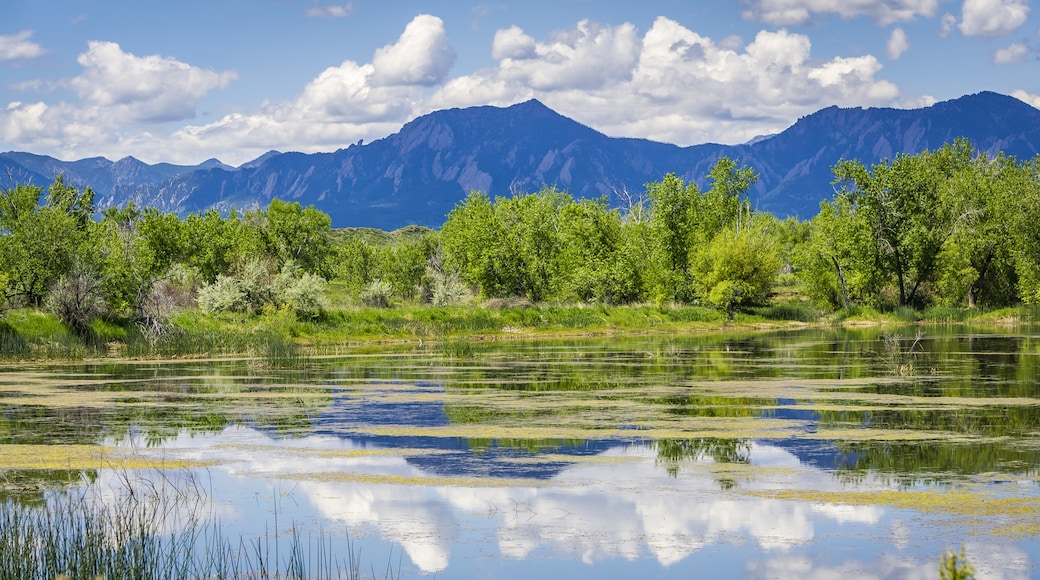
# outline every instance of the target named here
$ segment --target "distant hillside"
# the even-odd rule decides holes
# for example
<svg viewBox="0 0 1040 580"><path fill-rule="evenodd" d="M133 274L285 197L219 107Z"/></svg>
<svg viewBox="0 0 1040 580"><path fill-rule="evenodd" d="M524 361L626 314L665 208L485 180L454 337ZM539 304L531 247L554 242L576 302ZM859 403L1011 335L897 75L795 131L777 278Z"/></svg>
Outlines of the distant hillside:
<svg viewBox="0 0 1040 580"><path fill-rule="evenodd" d="M131 157L114 162L99 158L68 162L26 153L0 153L0 168L15 181L46 185L60 172L72 183L95 188L100 206L123 205L129 201L183 214L211 207L265 207L273 197L312 204L331 215L335 227L356 226L394 229L413 223L437 228L454 205L474 188L496 195L536 191L548 183L579 197L607 196L615 204L618 189L640 194L644 185L674 171L688 179L700 179L721 155L731 156L754 167L762 176L752 195L753 206L782 215L813 216L821 200L832 197L831 167L841 159L857 159L869 164L898 154L937 148L961 135L985 152L1003 151L1023 159L1040 153L1040 111L1014 98L985 92L912 110L829 107L801 119L784 132L735 146L712 144L683 147L638 139L611 138L558 114L534 100L504 108L486 106L438 111L415 119L387 138L329 153L308 154L271 152L235 169L213 159L197 166L147 165Z"/></svg>

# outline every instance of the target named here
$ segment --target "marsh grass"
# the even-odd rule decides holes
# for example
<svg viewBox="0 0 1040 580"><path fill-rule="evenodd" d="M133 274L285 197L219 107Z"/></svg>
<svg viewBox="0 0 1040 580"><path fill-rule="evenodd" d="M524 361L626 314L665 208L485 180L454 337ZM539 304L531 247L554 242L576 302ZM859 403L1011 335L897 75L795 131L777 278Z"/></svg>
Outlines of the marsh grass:
<svg viewBox="0 0 1040 580"><path fill-rule="evenodd" d="M472 344L469 340L463 339L452 339L440 343L437 348L438 353L447 358L452 359L468 359L473 358L475 352Z"/></svg>
<svg viewBox="0 0 1040 580"><path fill-rule="evenodd" d="M219 520L206 511L209 505L199 482L190 476L175 483L160 472L153 481L134 479L124 472L117 487L107 490L94 487L75 488L36 504L26 504L10 499L0 502L0 577L24 580L49 580L57 578L138 578L161 579L201 578L362 578L360 554L347 537L345 551L334 534L320 529L315 537L293 524L280 545L276 511L275 530L266 529L262 536L233 538L226 535ZM388 561L385 577L395 578L392 565Z"/></svg>
<svg viewBox="0 0 1040 580"><path fill-rule="evenodd" d="M904 377L914 376L917 370L916 364L919 356L923 350L921 342L924 337L923 331L918 331L912 341L902 338L895 334L889 333L883 335L883 347L881 352L876 355L892 374Z"/></svg>

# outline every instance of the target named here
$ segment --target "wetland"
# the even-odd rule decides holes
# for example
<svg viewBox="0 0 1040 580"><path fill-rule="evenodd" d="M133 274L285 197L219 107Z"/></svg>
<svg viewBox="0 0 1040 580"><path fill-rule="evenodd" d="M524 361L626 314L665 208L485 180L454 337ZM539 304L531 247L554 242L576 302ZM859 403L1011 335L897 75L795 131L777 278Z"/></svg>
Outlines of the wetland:
<svg viewBox="0 0 1040 580"><path fill-rule="evenodd" d="M196 543L194 559L204 559L217 529L225 556L248 555L231 569L241 576L257 575L262 562L346 555L364 562L349 576L470 578L591 577L935 577L940 553L963 546L980 577L1027 578L1040 574L1040 329L910 325L893 328L811 328L731 333L438 342L384 345L329 355L266 360L254 358L8 364L0 367L0 527L10 527L13 515L52 509L75 496L100 507L124 505L128 488L164 489L200 500L165 507L147 535Z"/></svg>

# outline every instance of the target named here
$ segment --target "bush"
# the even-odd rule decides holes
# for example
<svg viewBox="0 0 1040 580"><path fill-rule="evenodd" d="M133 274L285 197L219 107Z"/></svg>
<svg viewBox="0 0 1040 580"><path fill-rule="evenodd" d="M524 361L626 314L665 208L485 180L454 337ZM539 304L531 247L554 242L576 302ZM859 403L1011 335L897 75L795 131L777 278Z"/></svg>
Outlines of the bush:
<svg viewBox="0 0 1040 580"><path fill-rule="evenodd" d="M46 308L62 322L78 332L86 331L91 321L104 311L105 301L101 291L101 284L100 277L90 270L76 266L69 274L60 278L51 290L46 299L45 304Z"/></svg>
<svg viewBox="0 0 1040 580"><path fill-rule="evenodd" d="M377 279L370 282L361 293L360 298L363 304L370 307L381 308L386 308L390 306L390 300L392 293L391 285L381 279Z"/></svg>
<svg viewBox="0 0 1040 580"><path fill-rule="evenodd" d="M218 275L214 282L199 289L198 302L199 308L205 312L241 312L247 310L248 304L247 296L240 281L233 277Z"/></svg>
<svg viewBox="0 0 1040 580"><path fill-rule="evenodd" d="M725 230L714 237L706 247L694 251L690 274L695 277L699 292L702 298L727 314L731 318L738 308L764 304L772 290L782 265L773 243L764 232L752 230L737 232Z"/></svg>
<svg viewBox="0 0 1040 580"><path fill-rule="evenodd" d="M292 309L298 317L311 319L319 317L328 305L324 294L326 285L326 281L318 275L306 273L299 278L284 280L280 280L276 290L276 298L278 302Z"/></svg>

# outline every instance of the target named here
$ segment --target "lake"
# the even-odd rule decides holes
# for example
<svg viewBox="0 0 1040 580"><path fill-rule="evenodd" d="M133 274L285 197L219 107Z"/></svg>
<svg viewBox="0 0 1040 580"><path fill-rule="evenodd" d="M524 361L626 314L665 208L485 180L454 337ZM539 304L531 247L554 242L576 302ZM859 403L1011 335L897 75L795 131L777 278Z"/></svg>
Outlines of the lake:
<svg viewBox="0 0 1040 580"><path fill-rule="evenodd" d="M304 551L355 555L363 575L453 578L785 578L935 578L942 550L964 547L980 578L1024 578L1040 576L1040 335L1033 329L990 331L955 326L803 330L730 334L425 343L361 348L344 356L255 360L145 361L0 366L0 487L7 506L40 506L85 489L99 490L98 501L119 502L117 490L133 480L194 490L205 497L204 509L192 517L215 523L239 547L282 560L292 537L301 539ZM172 517L163 533L175 533L186 518Z"/></svg>

